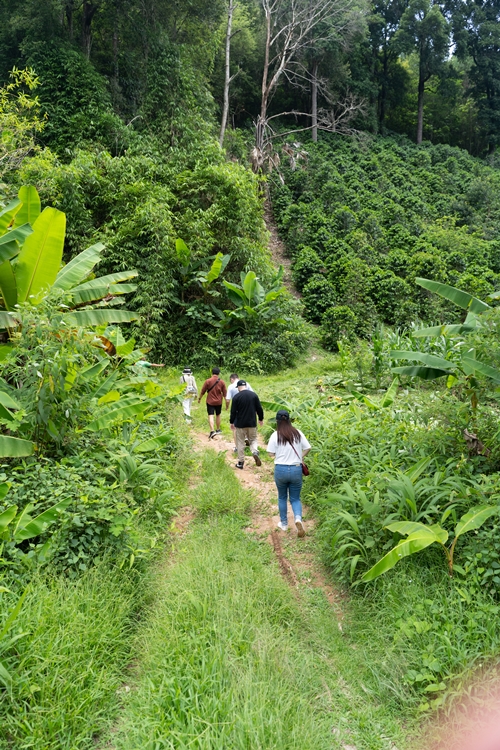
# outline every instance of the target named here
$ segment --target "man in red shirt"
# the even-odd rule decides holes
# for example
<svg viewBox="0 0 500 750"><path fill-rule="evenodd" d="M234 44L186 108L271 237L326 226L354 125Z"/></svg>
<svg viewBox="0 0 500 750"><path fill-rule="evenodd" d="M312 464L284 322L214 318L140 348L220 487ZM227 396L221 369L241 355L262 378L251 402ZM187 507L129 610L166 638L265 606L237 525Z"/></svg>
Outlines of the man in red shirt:
<svg viewBox="0 0 500 750"><path fill-rule="evenodd" d="M220 377L220 369L217 367L212 368L212 377L206 380L203 385L198 400L198 404L205 393L207 394L206 402L210 430L209 439L221 433L220 425L221 423L221 412L223 400L226 397L227 391L226 385ZM214 414L216 417L216 428L214 431Z"/></svg>

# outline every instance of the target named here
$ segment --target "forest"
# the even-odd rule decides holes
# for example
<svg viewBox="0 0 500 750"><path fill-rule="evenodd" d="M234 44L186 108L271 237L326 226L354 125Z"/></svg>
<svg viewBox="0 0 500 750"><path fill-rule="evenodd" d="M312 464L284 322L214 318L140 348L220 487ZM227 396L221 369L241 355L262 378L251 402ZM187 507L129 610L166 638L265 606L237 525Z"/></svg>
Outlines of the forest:
<svg viewBox="0 0 500 750"><path fill-rule="evenodd" d="M500 524L500 170L500 4L483 0L55 0L0 0L0 511L0 750L188 750L269 750L401 750L413 748L479 750L479 725L495 728L500 650L500 554L496 540ZM221 432L208 434L204 402L186 419L181 371L189 365L200 387L215 365L228 385L231 372L249 379L266 412L259 436L261 462L235 471L233 437L224 405ZM267 443L284 408L312 445L302 491L306 537L277 530L277 495ZM479 705L478 727L466 722Z"/></svg>

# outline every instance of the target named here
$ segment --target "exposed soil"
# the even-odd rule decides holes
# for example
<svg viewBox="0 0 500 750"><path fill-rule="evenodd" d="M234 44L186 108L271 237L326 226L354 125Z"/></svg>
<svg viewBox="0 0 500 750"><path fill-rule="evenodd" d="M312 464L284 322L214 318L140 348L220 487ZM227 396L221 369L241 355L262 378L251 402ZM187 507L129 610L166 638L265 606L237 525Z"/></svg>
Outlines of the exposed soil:
<svg viewBox="0 0 500 750"><path fill-rule="evenodd" d="M264 218L267 229L270 235L268 246L270 250L274 265L277 267L282 265L284 269L284 273L283 282L293 296L300 299L301 295L296 289L293 283L291 269L291 261L286 252L284 244L280 238L278 232L274 219L272 208L269 198L265 200L264 213Z"/></svg>
<svg viewBox="0 0 500 750"><path fill-rule="evenodd" d="M295 529L294 517L290 505L288 509L288 532L283 532L276 528L279 520L276 489L273 477L273 464L264 462L260 468L256 466L251 456L246 456L243 471L235 468L236 456L233 450L235 444L223 435L218 435L209 440L206 433L192 432L193 446L198 453L208 448L225 452L227 462L233 467L237 477L243 486L254 493L255 499L247 532L265 538L274 550L281 573L290 586L298 593L303 587L321 589L334 610L341 630L343 617L342 608L344 594L329 583L326 571L318 560L314 547L315 524L307 507L303 505L303 516L306 533L305 539L298 539ZM262 452L266 451L265 446L259 438Z"/></svg>

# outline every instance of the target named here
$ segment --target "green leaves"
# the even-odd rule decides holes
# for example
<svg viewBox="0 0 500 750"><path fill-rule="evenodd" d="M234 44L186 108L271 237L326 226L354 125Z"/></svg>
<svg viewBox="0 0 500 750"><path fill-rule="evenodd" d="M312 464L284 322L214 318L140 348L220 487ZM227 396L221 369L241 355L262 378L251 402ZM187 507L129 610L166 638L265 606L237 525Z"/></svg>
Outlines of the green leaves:
<svg viewBox="0 0 500 750"><path fill-rule="evenodd" d="M27 513L22 513L18 522L15 526L13 533L13 540L18 543L39 536L46 531L47 528L58 519L61 514L72 502L72 498L68 498L61 501L45 511L32 520Z"/></svg>
<svg viewBox="0 0 500 750"><path fill-rule="evenodd" d="M67 313L65 319L69 325L85 327L91 327L112 324L124 323L139 320L140 316L136 313L129 311L120 310L112 308L99 308L101 309L84 310Z"/></svg>
<svg viewBox="0 0 500 750"><path fill-rule="evenodd" d="M441 543L439 537L430 527L426 527L422 524L411 524L420 527L409 535L407 539L403 540L380 560L380 561L362 576L361 580L365 582L371 581L394 567L403 558L420 551L437 542ZM402 531L399 533L406 533Z"/></svg>
<svg viewBox="0 0 500 750"><path fill-rule="evenodd" d="M51 287L55 281L60 267L64 243L66 223L66 218L64 213L56 209L47 207L36 220L33 226L33 233L27 237L19 254L15 271L17 286L18 304L29 300L35 305Z"/></svg>
<svg viewBox="0 0 500 750"><path fill-rule="evenodd" d="M461 290L443 283L422 278L417 277L415 280L417 284L428 290L437 294L452 302L460 307L473 313L481 313L491 308L486 303Z"/></svg>
<svg viewBox="0 0 500 750"><path fill-rule="evenodd" d="M485 506L487 505L474 508L463 516L455 527L455 534L456 538L467 532L475 530L481 527L486 520L499 512L498 506Z"/></svg>
<svg viewBox="0 0 500 750"><path fill-rule="evenodd" d="M9 457L15 457L17 458L32 455L34 448L33 442L26 440L10 436L0 435L0 458Z"/></svg>
<svg viewBox="0 0 500 750"><path fill-rule="evenodd" d="M97 243L79 254L74 258L59 271L53 286L64 291L68 291L80 283L87 277L94 267L101 259L101 253L105 246L101 243Z"/></svg>

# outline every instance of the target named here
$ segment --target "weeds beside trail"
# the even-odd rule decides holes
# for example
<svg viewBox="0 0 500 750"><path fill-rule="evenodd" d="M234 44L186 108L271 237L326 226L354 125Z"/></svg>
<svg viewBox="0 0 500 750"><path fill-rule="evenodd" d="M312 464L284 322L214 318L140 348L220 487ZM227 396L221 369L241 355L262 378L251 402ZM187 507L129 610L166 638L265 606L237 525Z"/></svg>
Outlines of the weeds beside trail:
<svg viewBox="0 0 500 750"><path fill-rule="evenodd" d="M337 620L324 594L316 589L306 589L299 602L281 575L270 544L244 531L251 495L242 489L232 469L208 449L203 457L201 483L193 491L193 505L200 511L188 534L179 539L175 554L158 572L156 603L137 643L139 680L127 697L123 713L109 747L124 750L198 749L203 750L266 750L347 748L389 750L395 743L401 750L405 738L390 694L374 683L366 661L370 655L356 651L339 631Z"/></svg>

